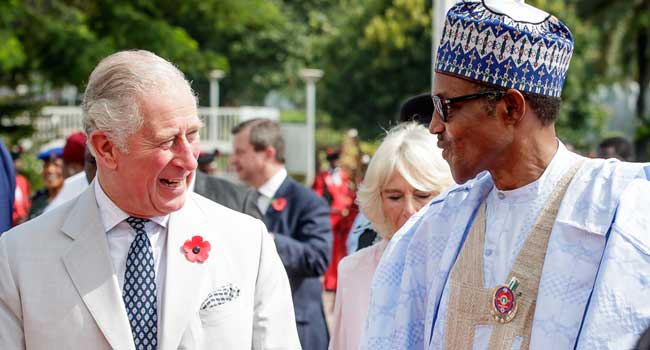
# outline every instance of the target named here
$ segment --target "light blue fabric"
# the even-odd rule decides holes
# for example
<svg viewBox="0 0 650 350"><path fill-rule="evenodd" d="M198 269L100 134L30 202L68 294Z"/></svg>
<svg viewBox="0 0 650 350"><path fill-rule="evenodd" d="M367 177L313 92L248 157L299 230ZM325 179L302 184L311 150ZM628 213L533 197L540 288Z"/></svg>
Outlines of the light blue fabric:
<svg viewBox="0 0 650 350"><path fill-rule="evenodd" d="M586 315L578 346L582 349L631 349L637 341L641 333L650 326L650 303L648 299L650 292L650 220L649 210L650 206L650 181L650 166L647 166L638 180L634 180L623 192L601 265L594 289L591 302Z"/></svg>
<svg viewBox="0 0 650 350"><path fill-rule="evenodd" d="M614 160L587 160L570 185L561 205L550 239L541 279L531 338L531 349L571 349L575 344L599 267L605 244L620 197L623 201L615 223L578 343L578 349L617 349L631 347L650 322L650 308L645 298L638 297L650 288L650 238L645 233L650 229L650 186L645 178L632 181L635 177L643 175L643 164L624 163ZM444 349L444 330L448 297L447 278L477 209L494 187L490 174L482 173L474 180L454 188L436 199L412 218L394 235L381 260L373 279L368 317L361 349ZM612 299L624 309L613 319ZM617 331L608 328L612 321L621 324ZM616 260L616 255L624 252L630 259ZM625 225L619 224L625 214ZM620 196L629 185L626 195Z"/></svg>
<svg viewBox="0 0 650 350"><path fill-rule="evenodd" d="M576 154L569 152L563 144L559 142L558 149L554 157L541 176L535 181L519 188L505 191L494 188L488 195L486 199L486 228L484 240L484 247L483 262L485 271L483 284L483 288L493 288L509 281L509 274L516 258L527 239L540 211L555 188L555 184L560 180L568 169L582 160Z"/></svg>

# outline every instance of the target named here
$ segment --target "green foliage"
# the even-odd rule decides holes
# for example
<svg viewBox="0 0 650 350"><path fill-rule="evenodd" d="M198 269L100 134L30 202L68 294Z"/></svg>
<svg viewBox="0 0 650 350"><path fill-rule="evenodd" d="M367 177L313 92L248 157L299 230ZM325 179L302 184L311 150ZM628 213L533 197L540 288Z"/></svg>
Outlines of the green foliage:
<svg viewBox="0 0 650 350"><path fill-rule="evenodd" d="M25 64L27 57L22 43L12 28L13 23L18 15L18 0L0 2L0 43L3 43L0 46L0 81L4 80L8 80L8 73L17 68Z"/></svg>
<svg viewBox="0 0 650 350"><path fill-rule="evenodd" d="M20 66L25 62L26 58L23 48L19 40L13 35L5 31L0 31L0 40L3 44L0 48L0 72L10 71L10 70Z"/></svg>
<svg viewBox="0 0 650 350"><path fill-rule="evenodd" d="M20 85L29 86L32 92L40 93L47 86L53 88L74 84L82 91L90 73L100 59L118 50L138 48L150 50L175 63L194 83L194 87L204 99L202 103L207 104L208 94L207 74L215 68L228 70L232 64L238 67L231 82L236 94L242 93L244 99L248 90L262 97L266 90L251 82L259 68L266 74L271 74L278 60L270 60L287 35L274 34L273 28L285 22L277 4L263 0L239 1L190 1L180 2L160 0L156 1L102 0L83 1L69 0L34 1L5 0L0 2L0 87L14 89ZM30 116L37 107L33 100L12 94L0 100L0 133L9 134L13 139L28 138L30 131L22 122L8 121L24 114L14 108L21 105ZM271 37L274 45L265 45L266 37Z"/></svg>
<svg viewBox="0 0 650 350"><path fill-rule="evenodd" d="M213 60L211 69L219 68L227 71L220 93L222 103L228 105L262 105L263 98L270 89L286 84L286 77L283 73L282 64L291 57L289 51L290 37L286 28L288 21L277 2L261 0L247 0L203 1L195 0L182 2L163 1L162 11L171 23L186 29L188 33L198 44L201 50L217 53L227 59L221 60ZM203 75L196 74L191 77L199 83L198 89L203 103L207 104L208 97L207 70Z"/></svg>
<svg viewBox="0 0 650 350"><path fill-rule="evenodd" d="M2 125L0 132L4 137L6 145L10 147L18 144L20 140L29 138L34 132L33 122L37 115L41 107L40 103L35 102L32 96L13 96L0 97L0 125ZM20 117L18 120L10 123L5 120L11 119L13 120Z"/></svg>
<svg viewBox="0 0 650 350"><path fill-rule="evenodd" d="M306 120L306 116L304 111L298 110L282 110L280 113L280 122L283 123L304 123Z"/></svg>
<svg viewBox="0 0 650 350"><path fill-rule="evenodd" d="M594 27L599 49L597 72L604 82L636 81L639 87L636 106L636 116L641 128L637 133L636 138L638 158L642 159L650 157L650 151L646 145L650 143L650 136L643 130L650 127L650 115L648 115L648 104L646 92L650 83L650 0L620 1L594 0L577 0L579 13Z"/></svg>
<svg viewBox="0 0 650 350"><path fill-rule="evenodd" d="M166 0L150 1L107 0L79 1L61 0L24 2L14 0L0 3L0 38L3 44L0 48L0 86L34 81L34 73L55 87L70 83L82 88L92 69L100 59L118 50L138 48L150 50L170 60L179 66L207 99L207 74L214 69L226 70L233 96L243 94L242 101L264 97L264 90L255 85L270 79L282 61L289 56L283 45L288 36L285 27L286 20L278 4L264 0L192 1L179 2ZM225 89L224 96L231 95L230 89Z"/></svg>
<svg viewBox="0 0 650 350"><path fill-rule="evenodd" d="M422 0L402 0L391 2L376 0L343 1L340 6L346 10L333 20L338 30L334 33L323 49L320 65L325 71L319 97L319 106L334 116L333 121L335 127L340 128L356 126L363 138L372 138L380 134L382 128L388 128L397 118L398 110L402 101L413 95L430 90L431 60L431 11L429 3Z"/></svg>
<svg viewBox="0 0 650 350"><path fill-rule="evenodd" d="M650 1L646 0L628 1L586 0L577 0L577 9L581 17L596 29L596 39L600 48L599 56L598 72L606 79L612 81L619 81L628 79L638 74L639 63L635 58L639 48L636 42L639 35L650 27Z"/></svg>
<svg viewBox="0 0 650 350"><path fill-rule="evenodd" d="M358 128L361 138L375 140L396 122L399 106L408 97L430 90L431 64L431 2L422 0L189 0L180 2L167 0L62 0L36 1L1 0L0 7L0 87L13 88L23 83L37 93L45 86L59 87L70 83L82 90L89 74L100 59L117 50L139 48L151 50L177 64L192 81L203 106L208 104L208 73L216 68L227 72L220 85L222 105L261 105L270 90L292 103L298 111L285 111L280 115L283 121L304 121L304 83L297 74L301 68L312 67L322 69L325 75L317 85L317 126L325 143L334 138L333 134L350 127ZM638 40L650 26L649 0L618 2L601 0L530 0L532 4L558 16L571 30L575 39L575 50L563 94L563 104L557 127L560 137L582 150L587 150L599 140L605 129L607 115L592 95L600 85L614 81L632 79L645 68L634 57L638 57ZM32 97L9 96L0 100L0 133L12 134L12 140L27 137L31 130L5 121L9 118L35 115Z"/></svg>
<svg viewBox="0 0 650 350"><path fill-rule="evenodd" d="M23 82L29 83L34 79L33 74L37 73L45 80L56 86L61 86L66 83L81 86L88 76L90 71L101 58L115 50L108 40L103 40L89 29L87 16L80 10L57 1L46 4L42 3L23 3L21 17L16 23L16 30L25 48L26 54L30 58L26 65L20 70Z"/></svg>
<svg viewBox="0 0 650 350"><path fill-rule="evenodd" d="M551 13L557 14L559 19L568 26L574 36L574 51L562 94L562 103L559 117L556 126L560 139L573 145L576 149L586 153L601 140L608 120L602 105L591 97L602 82L602 77L597 74L598 69L600 50L598 43L598 29L582 19L578 15L575 4L560 0L539 0L529 2Z"/></svg>
<svg viewBox="0 0 650 350"><path fill-rule="evenodd" d="M26 153L21 156L21 166L18 172L22 174L28 179L32 190L34 192L39 189L44 187L44 182L42 174L43 168L43 162L37 158L34 154Z"/></svg>

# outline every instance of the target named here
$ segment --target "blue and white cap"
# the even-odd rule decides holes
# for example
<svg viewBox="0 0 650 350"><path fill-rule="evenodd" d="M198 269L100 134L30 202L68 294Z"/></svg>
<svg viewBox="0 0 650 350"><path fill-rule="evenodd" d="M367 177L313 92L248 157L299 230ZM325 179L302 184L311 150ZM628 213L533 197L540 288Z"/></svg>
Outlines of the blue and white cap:
<svg viewBox="0 0 650 350"><path fill-rule="evenodd" d="M568 28L555 17L532 6L524 4L523 0L465 0L457 3L448 11L437 55L436 72L445 73L474 81L546 96L560 97L573 49L573 38Z"/></svg>

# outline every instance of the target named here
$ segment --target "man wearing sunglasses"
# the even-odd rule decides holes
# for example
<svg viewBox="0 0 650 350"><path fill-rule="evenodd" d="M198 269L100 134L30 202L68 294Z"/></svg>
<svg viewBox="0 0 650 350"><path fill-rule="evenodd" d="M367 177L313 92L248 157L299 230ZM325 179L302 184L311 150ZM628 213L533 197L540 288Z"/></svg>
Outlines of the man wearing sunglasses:
<svg viewBox="0 0 650 350"><path fill-rule="evenodd" d="M434 112L428 129L435 134L459 186L438 197L396 233L374 275L367 325L361 349L630 349L650 322L650 312L645 294L650 286L650 197L649 166L613 160L589 160L567 150L556 134L554 125L560 106L560 98L573 47L573 38L568 28L554 16L519 1L460 1L449 10L437 54L434 89L431 96Z"/></svg>

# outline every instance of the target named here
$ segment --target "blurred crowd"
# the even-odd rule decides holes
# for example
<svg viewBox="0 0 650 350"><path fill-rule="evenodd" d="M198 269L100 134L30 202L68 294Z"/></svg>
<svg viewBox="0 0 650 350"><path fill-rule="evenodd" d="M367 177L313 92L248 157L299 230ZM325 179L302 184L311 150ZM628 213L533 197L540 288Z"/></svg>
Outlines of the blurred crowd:
<svg viewBox="0 0 650 350"><path fill-rule="evenodd" d="M42 178L43 188L35 189L21 172L22 166L22 149L18 146L10 152L16 174L15 179L15 193L12 217L12 225L15 226L55 208L80 194L88 186L89 182L94 176L94 165L92 157L86 150L86 135L82 132L76 132L68 137L64 147L56 147L48 148L38 153L37 157L42 163Z"/></svg>

